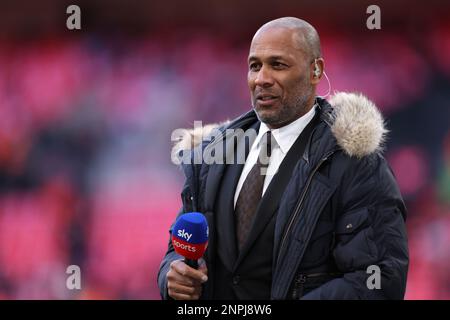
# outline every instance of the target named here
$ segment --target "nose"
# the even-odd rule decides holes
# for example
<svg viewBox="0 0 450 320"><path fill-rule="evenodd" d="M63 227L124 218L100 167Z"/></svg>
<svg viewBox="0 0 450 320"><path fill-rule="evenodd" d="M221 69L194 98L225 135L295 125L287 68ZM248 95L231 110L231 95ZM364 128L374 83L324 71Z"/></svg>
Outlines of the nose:
<svg viewBox="0 0 450 320"><path fill-rule="evenodd" d="M257 73L255 80L255 84L256 86L265 87L269 87L273 85L274 84L274 80L272 76L271 72L266 66L262 66L260 70Z"/></svg>

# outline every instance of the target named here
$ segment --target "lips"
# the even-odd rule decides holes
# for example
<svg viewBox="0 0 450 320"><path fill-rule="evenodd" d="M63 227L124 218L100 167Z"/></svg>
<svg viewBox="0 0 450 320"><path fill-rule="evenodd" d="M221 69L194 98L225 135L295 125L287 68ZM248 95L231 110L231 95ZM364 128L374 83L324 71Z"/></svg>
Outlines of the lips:
<svg viewBox="0 0 450 320"><path fill-rule="evenodd" d="M266 93L261 93L256 95L256 102L260 105L265 106L272 105L278 98L278 96L272 94Z"/></svg>

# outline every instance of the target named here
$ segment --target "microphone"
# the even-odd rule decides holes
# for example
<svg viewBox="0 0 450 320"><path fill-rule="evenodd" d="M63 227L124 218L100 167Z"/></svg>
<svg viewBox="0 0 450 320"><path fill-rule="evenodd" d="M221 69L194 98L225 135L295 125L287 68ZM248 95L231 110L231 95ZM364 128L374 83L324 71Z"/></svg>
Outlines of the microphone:
<svg viewBox="0 0 450 320"><path fill-rule="evenodd" d="M196 212L192 212L181 215L177 220L172 231L172 242L175 252L184 257L185 257L185 263L193 268L198 269L198 262L197 260L201 258L206 250L208 242L208 226L206 218L203 214Z"/></svg>

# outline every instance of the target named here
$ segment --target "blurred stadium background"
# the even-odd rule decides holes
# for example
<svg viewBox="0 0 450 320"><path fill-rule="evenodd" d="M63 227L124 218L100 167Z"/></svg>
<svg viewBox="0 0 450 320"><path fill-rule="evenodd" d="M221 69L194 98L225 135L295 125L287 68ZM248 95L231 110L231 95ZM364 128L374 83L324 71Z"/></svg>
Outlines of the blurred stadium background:
<svg viewBox="0 0 450 320"><path fill-rule="evenodd" d="M306 19L317 28L321 36L326 67L333 90L361 91L376 102L385 115L390 134L385 153L397 177L409 210L408 229L411 261L406 299L450 299L450 41L450 2L376 1L381 8L381 30L369 31L366 27L366 9L371 1L277 1L171 1L66 1L0 1L0 299L159 299L156 274L168 240L168 229L180 205L179 193L183 180L182 174L170 160L171 132L177 128L193 126L194 120L217 121L235 117L249 109L250 105L246 81L246 57L251 37L259 26L271 19L283 16L296 16ZM82 290L68 291L65 286L67 265L80 265L82 274ZM81 7L82 31L66 30L66 7L74 3ZM328 87L323 80L319 92L324 95Z"/></svg>

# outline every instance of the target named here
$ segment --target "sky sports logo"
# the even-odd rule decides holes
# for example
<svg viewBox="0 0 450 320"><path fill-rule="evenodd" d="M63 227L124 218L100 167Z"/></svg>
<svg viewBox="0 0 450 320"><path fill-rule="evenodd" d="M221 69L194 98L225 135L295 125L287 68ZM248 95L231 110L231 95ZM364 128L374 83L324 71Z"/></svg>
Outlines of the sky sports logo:
<svg viewBox="0 0 450 320"><path fill-rule="evenodd" d="M177 234L178 236L179 237L187 240L188 242L191 239L192 235L192 233L189 233L184 230L186 229L181 229L183 230L178 230Z"/></svg>
<svg viewBox="0 0 450 320"><path fill-rule="evenodd" d="M196 212L189 212L181 215L177 220L172 231L172 244L175 252L183 256L188 259L197 260L201 258L206 249L208 241L208 227L206 219L203 214Z"/></svg>
<svg viewBox="0 0 450 320"><path fill-rule="evenodd" d="M174 251L188 259L196 260L200 259L203 255L206 249L207 245L207 238L200 241L202 242L198 242L198 238L194 232L187 232L185 228L176 229L172 237L172 244L174 248Z"/></svg>

